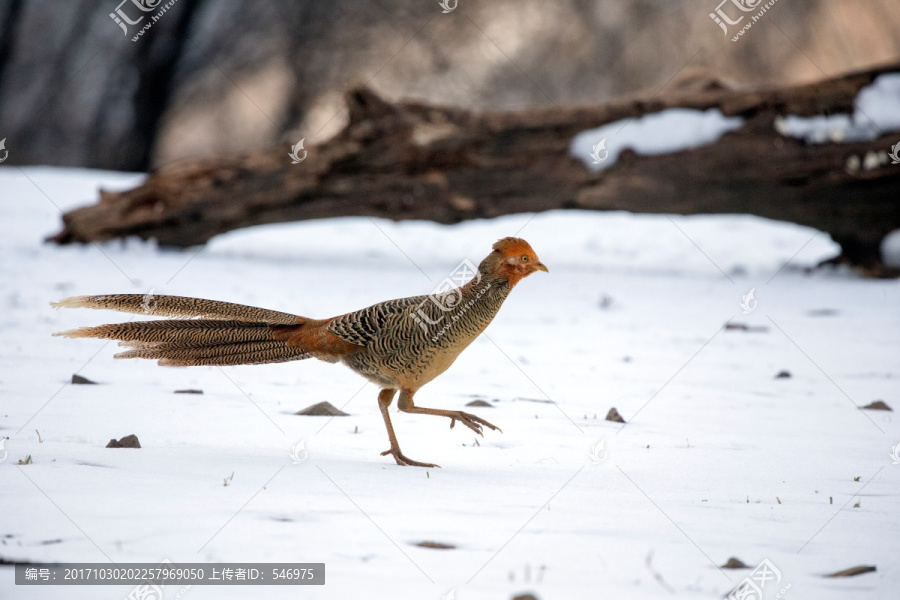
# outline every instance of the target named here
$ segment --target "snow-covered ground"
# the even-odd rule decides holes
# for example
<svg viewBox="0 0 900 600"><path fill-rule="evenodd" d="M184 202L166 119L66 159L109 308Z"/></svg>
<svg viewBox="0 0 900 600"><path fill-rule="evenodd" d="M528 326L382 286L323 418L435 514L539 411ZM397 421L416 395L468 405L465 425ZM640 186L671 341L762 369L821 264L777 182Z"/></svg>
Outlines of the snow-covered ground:
<svg viewBox="0 0 900 600"><path fill-rule="evenodd" d="M717 569L732 555L753 567L767 559L781 572L781 582L766 585L764 598L804 598L896 598L900 587L900 468L889 455L900 439L895 413L856 408L879 399L900 410L900 283L860 279L846 272L802 272L836 250L826 233L745 216L677 217L565 212L516 216L455 226L346 219L257 228L219 237L202 250L162 251L144 242L58 247L40 241L59 227L59 211L93 200L98 185L114 188L133 186L140 176L81 171L4 168L0 170L1 433L8 455L0 466L0 558L6 561L175 562L325 562L328 583L322 587L192 587L182 598L506 599L529 590L539 598L721 598L752 571ZM150 291L234 301L322 318L390 298L430 292L464 257L477 263L499 237L518 234L527 239L550 270L521 282L486 333L448 371L416 396L420 405L457 409L480 397L492 407L469 409L503 428L480 439L443 419L392 412L401 446L408 457L442 464L443 469L402 468L378 454L388 446L373 387L343 367L310 361L256 367L168 369L147 361L114 361L115 343L50 337L53 331L131 318L117 313L50 309L49 302L77 294ZM122 599L131 587L14 587L12 567L1 567L0 597ZM303 417L291 413L326 399L351 414L347 418ZM878 571L842 580L822 576L855 565L876 565ZM106 450L107 440L135 433L141 450ZM307 458L295 465L289 450L303 439ZM603 419L612 406L629 422L624 426ZM75 372L100 385L67 385ZM422 540L454 545L445 550L418 547ZM184 388L203 389L203 395L174 394ZM723 329L730 322L750 329Z"/></svg>

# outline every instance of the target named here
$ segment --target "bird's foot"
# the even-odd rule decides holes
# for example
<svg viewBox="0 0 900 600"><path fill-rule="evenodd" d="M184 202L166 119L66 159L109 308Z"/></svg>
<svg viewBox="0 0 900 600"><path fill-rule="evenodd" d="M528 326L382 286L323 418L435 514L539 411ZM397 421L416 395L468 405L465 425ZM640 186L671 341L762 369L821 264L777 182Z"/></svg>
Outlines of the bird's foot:
<svg viewBox="0 0 900 600"><path fill-rule="evenodd" d="M500 428L481 418L475 415L461 411L455 411L450 416L451 420L450 429L454 427L456 420L458 420L463 424L471 429L483 437L482 426L485 426L493 430L502 431Z"/></svg>
<svg viewBox="0 0 900 600"><path fill-rule="evenodd" d="M413 466L431 468L441 468L439 465L435 464L416 461L408 458L401 453L399 447L392 448L381 453L381 457L389 454L393 456L397 464L401 466Z"/></svg>

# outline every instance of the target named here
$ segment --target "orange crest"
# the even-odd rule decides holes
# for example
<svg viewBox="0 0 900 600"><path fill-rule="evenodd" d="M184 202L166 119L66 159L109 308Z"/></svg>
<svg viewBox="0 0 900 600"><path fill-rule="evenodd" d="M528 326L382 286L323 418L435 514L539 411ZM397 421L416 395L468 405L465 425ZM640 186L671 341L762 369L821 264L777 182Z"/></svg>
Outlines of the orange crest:
<svg viewBox="0 0 900 600"><path fill-rule="evenodd" d="M493 250L500 252L506 258L527 255L531 260L536 260L536 255L528 242L521 238L507 237L499 240L492 246Z"/></svg>

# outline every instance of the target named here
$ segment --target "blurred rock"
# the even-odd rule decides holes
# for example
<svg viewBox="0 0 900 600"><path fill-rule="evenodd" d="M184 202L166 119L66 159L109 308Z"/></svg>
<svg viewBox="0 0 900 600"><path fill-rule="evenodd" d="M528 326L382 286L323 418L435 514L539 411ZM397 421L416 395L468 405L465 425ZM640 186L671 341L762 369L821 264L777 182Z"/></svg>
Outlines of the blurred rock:
<svg viewBox="0 0 900 600"><path fill-rule="evenodd" d="M142 448L136 435L132 434L124 437L118 440L111 439L105 448Z"/></svg>
<svg viewBox="0 0 900 600"><path fill-rule="evenodd" d="M878 571L876 567L877 566L861 565L826 575L825 577L833 578L850 577L866 573Z"/></svg>
<svg viewBox="0 0 900 600"><path fill-rule="evenodd" d="M609 411L605 418L605 420L614 422L625 423L624 419L619 413L615 407L612 407Z"/></svg>
<svg viewBox="0 0 900 600"><path fill-rule="evenodd" d="M735 557L730 557L726 562L721 568L726 569L745 569L750 567L744 563L739 559Z"/></svg>
<svg viewBox="0 0 900 600"><path fill-rule="evenodd" d="M765 326L751 326L744 323L728 323L724 326L726 330L732 330L752 332L766 332L770 329Z"/></svg>
<svg viewBox="0 0 900 600"><path fill-rule="evenodd" d="M874 410L892 411L893 409L888 406L883 400L877 400L867 405L860 408Z"/></svg>
<svg viewBox="0 0 900 600"><path fill-rule="evenodd" d="M466 404L466 406L477 407L488 407L493 408L493 406L489 403L483 400L477 399L479 400L474 400Z"/></svg>
<svg viewBox="0 0 900 600"><path fill-rule="evenodd" d="M432 541L422 541L415 544L417 546L425 548L446 550L447 549L454 549L457 547L455 545Z"/></svg>
<svg viewBox="0 0 900 600"><path fill-rule="evenodd" d="M348 416L348 414L335 407L327 401L324 401L310 406L295 413L296 415L315 416Z"/></svg>

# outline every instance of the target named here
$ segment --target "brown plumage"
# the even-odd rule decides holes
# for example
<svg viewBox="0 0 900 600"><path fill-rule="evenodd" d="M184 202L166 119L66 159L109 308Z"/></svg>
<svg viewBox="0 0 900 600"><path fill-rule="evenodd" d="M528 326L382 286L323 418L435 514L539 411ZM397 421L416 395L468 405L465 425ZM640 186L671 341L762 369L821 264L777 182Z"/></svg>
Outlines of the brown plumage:
<svg viewBox="0 0 900 600"><path fill-rule="evenodd" d="M521 279L538 270L547 271L527 242L517 237L500 239L465 284L454 288L447 284L431 295L391 300L333 318L319 320L237 304L185 297L130 294L73 297L54 303L54 307L107 309L150 316L171 317L165 320L141 321L81 328L54 334L69 337L88 337L119 340L128 349L115 357L156 359L160 365L175 366L261 364L316 358L330 362L340 362L381 387L378 401L392 447L381 455L391 454L398 464L431 467L438 465L410 460L401 453L387 410L398 390L400 411L449 417L451 429L457 420L481 435L483 427L499 429L485 420L465 412L417 407L412 398L418 389L445 371L462 351L488 326L510 291Z"/></svg>

